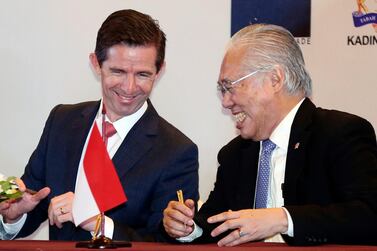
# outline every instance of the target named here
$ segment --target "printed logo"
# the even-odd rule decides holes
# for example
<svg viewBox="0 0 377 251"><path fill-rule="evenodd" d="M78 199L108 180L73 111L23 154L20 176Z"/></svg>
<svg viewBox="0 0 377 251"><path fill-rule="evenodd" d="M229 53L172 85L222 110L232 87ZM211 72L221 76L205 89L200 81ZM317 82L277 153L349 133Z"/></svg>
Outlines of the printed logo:
<svg viewBox="0 0 377 251"><path fill-rule="evenodd" d="M367 6L366 1L367 0L356 0L358 8L358 10L352 13L354 24L355 27L360 27L366 25L371 24L376 32L377 32L377 13L370 12Z"/></svg>
<svg viewBox="0 0 377 251"><path fill-rule="evenodd" d="M369 34L361 35L352 35L347 37L347 45L377 45L377 38L375 33L377 33L377 0L355 0L356 4L357 10L353 11L352 15L354 27L359 28L365 26L371 26L372 30L370 31L374 34L368 35Z"/></svg>

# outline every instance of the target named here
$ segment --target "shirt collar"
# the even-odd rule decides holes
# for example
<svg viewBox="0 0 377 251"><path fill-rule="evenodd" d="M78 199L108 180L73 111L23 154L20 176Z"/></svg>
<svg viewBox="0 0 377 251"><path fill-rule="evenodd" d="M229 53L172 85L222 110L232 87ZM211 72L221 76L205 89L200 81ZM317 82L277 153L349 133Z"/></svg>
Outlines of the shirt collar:
<svg viewBox="0 0 377 251"><path fill-rule="evenodd" d="M148 106L147 102L143 102L145 103L134 113L130 115L126 116L123 117L112 123L116 130L118 135L120 136L122 140L123 140L131 129L142 116L145 112L146 111ZM97 125L101 124L102 123L102 119L101 115L102 115L103 100L101 100L100 106L98 111L97 112L96 119ZM105 116L105 121L110 121L106 114Z"/></svg>
<svg viewBox="0 0 377 251"><path fill-rule="evenodd" d="M269 139L273 142L280 148L281 148L287 152L289 140L291 127L296 114L300 106L304 100L304 98L298 102L295 106L284 118L274 130L271 135Z"/></svg>

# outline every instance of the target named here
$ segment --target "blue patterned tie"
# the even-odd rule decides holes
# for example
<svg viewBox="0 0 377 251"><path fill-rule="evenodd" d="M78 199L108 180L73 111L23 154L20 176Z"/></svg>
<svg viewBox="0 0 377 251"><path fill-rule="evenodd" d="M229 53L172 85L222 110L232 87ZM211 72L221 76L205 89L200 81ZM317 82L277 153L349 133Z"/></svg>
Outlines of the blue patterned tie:
<svg viewBox="0 0 377 251"><path fill-rule="evenodd" d="M273 142L269 140L264 140L266 141L262 141L262 150L259 161L259 168L257 182L256 195L255 204L255 208L266 208L267 204L267 199L269 183L270 169L270 163L272 152L275 148L276 146Z"/></svg>

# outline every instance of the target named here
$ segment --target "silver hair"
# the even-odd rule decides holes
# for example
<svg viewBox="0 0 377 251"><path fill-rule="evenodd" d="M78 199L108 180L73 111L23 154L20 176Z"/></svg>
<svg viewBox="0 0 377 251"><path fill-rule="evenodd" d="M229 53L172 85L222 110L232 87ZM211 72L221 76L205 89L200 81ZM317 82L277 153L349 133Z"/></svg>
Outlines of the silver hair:
<svg viewBox="0 0 377 251"><path fill-rule="evenodd" d="M245 59L243 65L249 69L267 69L276 65L282 66L285 76L284 86L288 94L293 95L302 94L309 98L312 94L312 81L310 76L305 67L305 64L302 52L299 46L290 32L284 28L276 25L264 24L254 24L246 27L237 32L232 38L228 47L228 49L235 48L243 48L246 52Z"/></svg>

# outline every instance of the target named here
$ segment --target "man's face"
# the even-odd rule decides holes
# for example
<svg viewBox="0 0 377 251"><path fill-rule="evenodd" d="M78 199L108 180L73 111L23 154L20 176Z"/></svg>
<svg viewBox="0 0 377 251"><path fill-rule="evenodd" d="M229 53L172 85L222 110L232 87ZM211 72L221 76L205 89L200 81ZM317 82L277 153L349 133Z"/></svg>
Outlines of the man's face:
<svg viewBox="0 0 377 251"><path fill-rule="evenodd" d="M152 90L154 82L158 76L155 65L157 53L155 46L130 46L119 44L109 48L107 52L107 59L103 62L101 68L94 53L90 55L91 62L101 80L103 100L106 108L107 115L111 121L115 121L125 116L135 113L143 104L149 96Z"/></svg>
<svg viewBox="0 0 377 251"><path fill-rule="evenodd" d="M238 128L241 136L246 139L261 140L267 139L270 135L273 129L275 120L274 116L275 112L273 108L274 101L273 100L274 95L270 80L265 71L260 71L253 75L246 78L233 87L232 93L226 91L223 95L222 102L223 107L229 109L235 117L237 130ZM231 49L225 56L221 68L219 81L234 81L250 73L242 70L241 65L243 58L245 54L243 50Z"/></svg>

